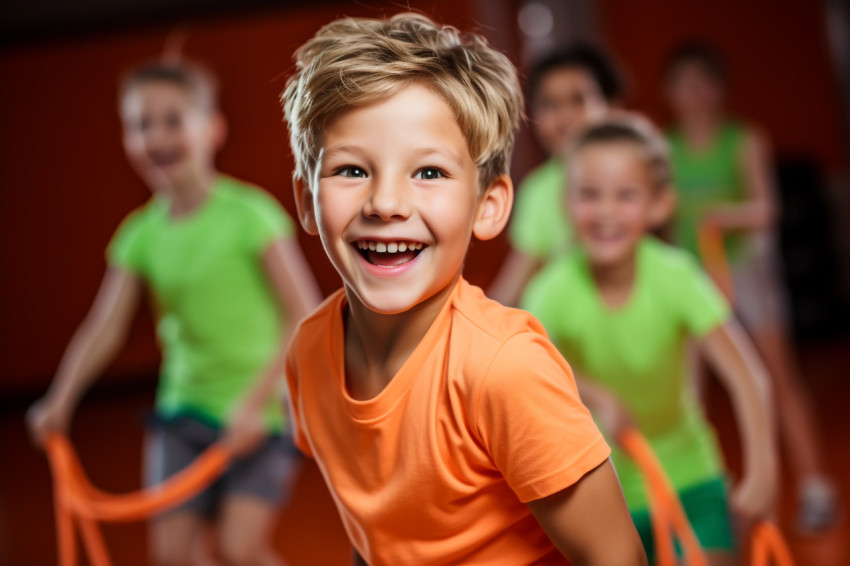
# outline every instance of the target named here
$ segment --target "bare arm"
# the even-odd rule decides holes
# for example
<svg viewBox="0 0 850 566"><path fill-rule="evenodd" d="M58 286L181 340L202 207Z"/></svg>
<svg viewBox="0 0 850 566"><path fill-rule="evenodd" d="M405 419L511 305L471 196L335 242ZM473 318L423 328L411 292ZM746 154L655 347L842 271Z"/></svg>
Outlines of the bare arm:
<svg viewBox="0 0 850 566"><path fill-rule="evenodd" d="M624 500L618 479L609 459L587 474L573 486L539 500L528 502L530 510L559 551L575 566L599 565L643 566L647 564L647 558Z"/></svg>
<svg viewBox="0 0 850 566"><path fill-rule="evenodd" d="M699 346L715 369L722 383L730 395L742 435L744 456L744 476L734 495L733 502L740 512L751 518L762 518L772 513L776 495L778 466L772 409L772 401L769 380L765 369L748 337L733 319L713 330L699 342Z"/></svg>
<svg viewBox="0 0 850 566"><path fill-rule="evenodd" d="M130 272L114 267L108 267L94 302L86 317L78 328L64 353L55 377L46 395L29 410L28 419L32 435L37 443L41 444L46 433L52 431L66 431L72 414L80 398L91 383L114 357L125 340L140 298L142 285L139 279Z"/></svg>
<svg viewBox="0 0 850 566"><path fill-rule="evenodd" d="M541 268L544 264L540 260L512 248L504 260L500 269L488 290L488 296L507 306L516 306L520 301L522 294L530 280Z"/></svg>
<svg viewBox="0 0 850 566"><path fill-rule="evenodd" d="M284 376L285 357L288 341L297 323L311 312L320 302L321 296L310 269L295 239L291 238L276 240L268 245L262 256L263 265L268 278L273 287L281 309L288 314L283 340L277 354L270 364L258 378L256 383L243 400L231 420L226 441L237 455L250 452L259 442L265 433L261 408L269 398L276 394L280 382Z"/></svg>
<svg viewBox="0 0 850 566"><path fill-rule="evenodd" d="M739 158L745 189L747 193L747 200L743 203L726 205L712 209L706 218L714 222L722 229L734 231L761 231L770 229L775 221L776 211L776 195L773 176L771 172L771 160L768 140L759 132L751 131L746 134Z"/></svg>

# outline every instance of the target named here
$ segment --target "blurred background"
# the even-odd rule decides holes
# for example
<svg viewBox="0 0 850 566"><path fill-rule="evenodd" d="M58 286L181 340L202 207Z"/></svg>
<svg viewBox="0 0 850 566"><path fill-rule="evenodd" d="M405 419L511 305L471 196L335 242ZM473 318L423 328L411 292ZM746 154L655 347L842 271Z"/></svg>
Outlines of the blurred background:
<svg viewBox="0 0 850 566"><path fill-rule="evenodd" d="M400 2L361 1L181 0L4 0L0 6L0 299L0 565L47 565L56 563L49 473L44 456L29 445L24 424L25 409L46 389L69 338L88 309L104 270L104 249L120 219L150 195L124 159L116 101L118 76L132 65L159 56L168 37L184 33L186 55L210 66L221 77L221 104L230 126L229 141L218 157L219 169L267 188L294 214L291 186L292 160L277 98L292 67L292 52L322 25L342 15L375 17L413 9L460 28L480 30L523 70L540 52L578 38L592 40L609 49L628 77L627 107L646 112L661 124L669 123L661 86L663 62L674 45L694 36L714 42L729 58L732 112L760 125L772 138L783 211L780 236L796 342L825 436L828 462L845 498L850 494L849 417L850 379L850 189L847 170L850 163L850 2L843 0L726 0L633 2L625 0L443 0ZM123 352L82 403L71 434L93 483L108 491L126 491L139 487L143 415L151 407L159 362L150 315L143 311ZM292 504L282 512L276 542L290 564L347 564L350 549L317 470L308 463L299 477ZM844 523L827 537L791 540L802 564L849 564L842 545L850 536ZM107 540L117 565L148 564L144 524L107 527ZM494 275L508 246L504 238L476 244L467 266L467 278L484 287ZM722 437L731 468L738 466L737 442L727 399L712 389L709 412ZM301 234L301 244L325 294L340 285L317 240ZM512 172L516 183L545 156L525 129L518 141Z"/></svg>

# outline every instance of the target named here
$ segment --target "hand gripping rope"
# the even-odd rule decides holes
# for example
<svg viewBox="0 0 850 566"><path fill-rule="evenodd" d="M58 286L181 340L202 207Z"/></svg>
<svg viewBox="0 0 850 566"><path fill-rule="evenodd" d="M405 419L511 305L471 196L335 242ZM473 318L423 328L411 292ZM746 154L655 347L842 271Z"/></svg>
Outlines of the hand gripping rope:
<svg viewBox="0 0 850 566"><path fill-rule="evenodd" d="M633 459L643 476L648 494L658 566L674 566L678 564L673 544L674 534L682 547L686 565L692 566L707 566L707 559L693 531L682 506L669 480L646 439L634 429L628 429L620 435L619 443L625 452ZM764 519L754 527L751 542L751 566L794 566L793 559L782 535L776 525Z"/></svg>
<svg viewBox="0 0 850 566"><path fill-rule="evenodd" d="M221 474L228 466L232 455L222 446L217 444L212 446L199 456L194 463L156 487L120 495L105 493L91 485L68 439L58 434L53 434L47 437L45 445L53 478L59 562L61 566L77 566L78 560L75 525L79 528L85 548L92 566L110 566L111 564L98 522L126 522L144 519L181 503L201 491Z"/></svg>

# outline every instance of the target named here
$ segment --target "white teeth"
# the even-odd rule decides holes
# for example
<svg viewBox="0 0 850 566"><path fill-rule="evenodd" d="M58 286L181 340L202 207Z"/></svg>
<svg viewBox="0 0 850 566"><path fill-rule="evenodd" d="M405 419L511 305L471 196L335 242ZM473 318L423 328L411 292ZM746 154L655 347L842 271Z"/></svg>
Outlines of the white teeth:
<svg viewBox="0 0 850 566"><path fill-rule="evenodd" d="M426 245L420 242L404 241L388 242L390 243L365 240L359 240L355 242L358 249L363 250L375 251L379 253L402 253L408 251L418 251L423 249Z"/></svg>

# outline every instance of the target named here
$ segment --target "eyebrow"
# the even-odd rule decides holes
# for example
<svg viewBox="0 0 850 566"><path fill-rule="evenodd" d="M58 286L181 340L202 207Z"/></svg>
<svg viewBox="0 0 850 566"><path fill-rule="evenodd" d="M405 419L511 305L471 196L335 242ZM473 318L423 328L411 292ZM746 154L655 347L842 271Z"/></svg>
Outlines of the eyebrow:
<svg viewBox="0 0 850 566"><path fill-rule="evenodd" d="M424 157L435 155L442 156L451 160L459 166L463 167L463 160L456 152L442 148L436 147L426 147L413 148L413 153L419 156ZM322 157L332 156L343 153L359 155L364 153L364 149L356 145L338 145L322 149Z"/></svg>

